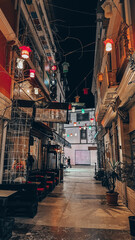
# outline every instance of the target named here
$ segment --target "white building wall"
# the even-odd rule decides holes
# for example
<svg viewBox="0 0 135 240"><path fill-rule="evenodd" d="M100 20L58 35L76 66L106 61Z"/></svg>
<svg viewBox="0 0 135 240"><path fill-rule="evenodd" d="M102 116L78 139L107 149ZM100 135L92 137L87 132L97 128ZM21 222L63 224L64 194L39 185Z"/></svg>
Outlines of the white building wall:
<svg viewBox="0 0 135 240"><path fill-rule="evenodd" d="M75 112L69 111L70 119L68 120L70 120L69 124L65 124L64 126L65 132L65 139L69 142L71 143L71 149L67 148L65 148L65 155L66 157L70 156L71 162L72 166L73 165L77 164L77 162L81 164L88 164L88 155L90 159L89 160L90 165L95 165L93 164L97 163L97 150L94 150L97 146L95 138L96 132L95 113L95 109L85 109L85 113L89 113L89 119L86 120L88 121L77 121L77 113L82 114L81 109L77 110ZM80 136L81 135L81 131L80 128L84 128L85 126L87 133L87 140L82 140ZM76 161L76 151L78 151L77 154L78 157L80 157L79 161ZM88 149L93 148L93 147L95 148L90 150ZM87 159L85 160L85 155Z"/></svg>
<svg viewBox="0 0 135 240"><path fill-rule="evenodd" d="M97 164L97 150L88 150L88 146L89 147L91 146L88 144L76 144L72 145L71 149L67 148L64 149L65 155L66 157L70 156L71 161L71 165L76 165L76 151L89 151L90 157L90 165L95 165L96 162Z"/></svg>

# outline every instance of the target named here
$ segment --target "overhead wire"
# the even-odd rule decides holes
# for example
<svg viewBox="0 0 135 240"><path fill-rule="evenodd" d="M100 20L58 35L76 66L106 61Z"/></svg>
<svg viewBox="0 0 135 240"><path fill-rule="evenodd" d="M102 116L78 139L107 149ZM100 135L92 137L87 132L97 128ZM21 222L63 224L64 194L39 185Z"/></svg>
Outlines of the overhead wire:
<svg viewBox="0 0 135 240"><path fill-rule="evenodd" d="M86 11L81 11L73 9L71 9L63 7L53 4L47 3L48 5L54 7L54 8L58 8L64 10L76 13L89 15L92 16L96 16L96 12L94 15L94 13L84 12Z"/></svg>
<svg viewBox="0 0 135 240"><path fill-rule="evenodd" d="M66 99L66 100L70 98L75 91L77 91L83 82L86 81L86 80L91 73L92 73L94 69L97 65L97 63L88 73L77 86ZM103 56L103 59L107 54L106 52Z"/></svg>

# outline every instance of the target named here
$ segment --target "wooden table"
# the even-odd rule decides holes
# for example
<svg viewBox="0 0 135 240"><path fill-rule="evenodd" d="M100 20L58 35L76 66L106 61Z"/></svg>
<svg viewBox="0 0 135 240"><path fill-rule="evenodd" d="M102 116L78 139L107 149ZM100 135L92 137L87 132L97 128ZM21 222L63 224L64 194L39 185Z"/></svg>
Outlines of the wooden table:
<svg viewBox="0 0 135 240"><path fill-rule="evenodd" d="M7 198L13 195L13 194L17 193L17 191L9 190L0 190L0 198Z"/></svg>

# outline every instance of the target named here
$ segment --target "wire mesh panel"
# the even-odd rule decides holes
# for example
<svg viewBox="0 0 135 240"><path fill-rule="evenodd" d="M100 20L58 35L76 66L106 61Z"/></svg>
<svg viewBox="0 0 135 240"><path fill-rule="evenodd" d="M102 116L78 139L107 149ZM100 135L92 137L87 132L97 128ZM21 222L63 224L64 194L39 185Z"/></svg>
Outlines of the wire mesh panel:
<svg viewBox="0 0 135 240"><path fill-rule="evenodd" d="M30 130L32 122L32 109L29 108L13 107L12 112L11 120L8 125L7 130L7 134L5 150L4 164L3 181L4 182L9 183L18 181L22 182L25 181L27 172L27 162L29 147L29 138Z"/></svg>

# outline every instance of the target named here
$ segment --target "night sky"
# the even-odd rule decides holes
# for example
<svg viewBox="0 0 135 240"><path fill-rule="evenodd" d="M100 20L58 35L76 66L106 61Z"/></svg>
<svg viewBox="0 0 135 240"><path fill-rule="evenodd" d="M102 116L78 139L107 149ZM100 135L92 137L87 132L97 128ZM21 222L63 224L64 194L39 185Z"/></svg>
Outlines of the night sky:
<svg viewBox="0 0 135 240"><path fill-rule="evenodd" d="M69 84L70 91L67 95L67 102L74 101L74 96L79 95L80 97L80 102L85 102L86 107L94 107L94 98L90 90L92 81L92 73L88 76L87 80L82 83L77 91L75 91L69 99L68 97L76 87L87 75L93 68L94 60L95 41L96 33L96 14L97 0L86 0L82 1L74 0L56 0L52 1L54 10L55 18L51 24L52 29L53 27L53 32L55 36L55 42L57 39L57 47L61 53L60 64L66 60L70 65L69 72L67 76ZM83 92L83 88L85 87L89 88L89 94L84 96ZM77 49L80 49L71 54L68 54ZM84 46L89 44L90 45L84 48ZM83 46L83 51L81 50Z"/></svg>

